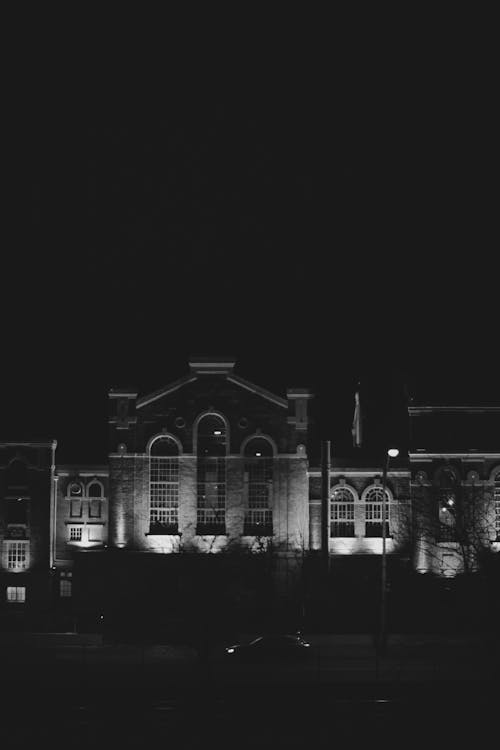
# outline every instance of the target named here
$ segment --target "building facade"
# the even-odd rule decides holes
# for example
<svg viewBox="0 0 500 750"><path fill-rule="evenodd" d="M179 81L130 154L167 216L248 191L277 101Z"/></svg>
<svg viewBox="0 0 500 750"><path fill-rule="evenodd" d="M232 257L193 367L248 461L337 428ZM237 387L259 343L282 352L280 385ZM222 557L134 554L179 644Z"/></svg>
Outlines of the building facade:
<svg viewBox="0 0 500 750"><path fill-rule="evenodd" d="M102 465L57 465L56 441L0 444L1 518L1 626L30 626L89 627L137 614L154 619L179 617L205 597L220 606L237 604L249 611L301 595L306 560L326 557L331 568L344 571L351 560L378 560L384 549L389 558L403 560L414 571L448 577L477 570L483 555L500 551L500 408L444 407L409 407L410 451L389 466L385 478L378 463L360 460L355 451L349 460L336 458L326 473L310 459L315 437L309 407L313 394L305 388L290 389L281 397L238 376L233 358L193 357L186 376L153 393L142 395L132 389L112 389L109 393L109 455Z"/></svg>

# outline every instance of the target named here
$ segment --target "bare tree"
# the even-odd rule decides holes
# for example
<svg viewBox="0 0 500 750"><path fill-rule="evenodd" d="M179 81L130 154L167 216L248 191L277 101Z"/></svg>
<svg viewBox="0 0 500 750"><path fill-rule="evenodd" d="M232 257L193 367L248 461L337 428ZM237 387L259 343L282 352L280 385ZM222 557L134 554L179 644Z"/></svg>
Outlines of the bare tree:
<svg viewBox="0 0 500 750"><path fill-rule="evenodd" d="M480 481L477 472L469 472L466 479L461 479L456 471L445 467L438 472L433 482L429 481L424 472L418 471L412 487L411 505L406 520L406 541L412 549L413 559L417 569L426 569L438 573L446 573L445 558L449 563L449 570L456 574L469 575L479 570L483 558L491 549L491 542L496 540L494 498L492 489L486 482Z"/></svg>

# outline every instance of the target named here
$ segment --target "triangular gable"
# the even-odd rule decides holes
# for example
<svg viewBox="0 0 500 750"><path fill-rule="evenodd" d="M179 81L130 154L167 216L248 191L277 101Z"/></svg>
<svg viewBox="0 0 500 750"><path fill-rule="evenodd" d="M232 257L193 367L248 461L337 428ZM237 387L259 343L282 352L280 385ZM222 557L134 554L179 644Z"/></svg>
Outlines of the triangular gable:
<svg viewBox="0 0 500 750"><path fill-rule="evenodd" d="M227 380L283 408L288 409L288 404L287 400L276 395L267 390L231 373L226 375ZM191 373L185 376L165 387L142 397L138 400L136 405L138 409L145 406L186 385L200 379L197 374ZM201 378L206 378L208 375L201 375ZM219 375L222 373L214 373Z"/></svg>
<svg viewBox="0 0 500 750"><path fill-rule="evenodd" d="M288 404L287 400L274 394L273 393L242 378L232 374L227 376L227 380L236 384L243 388L252 392L286 409L288 408Z"/></svg>
<svg viewBox="0 0 500 750"><path fill-rule="evenodd" d="M147 405L180 388L189 383L196 381L199 378L195 375L189 374L166 386L154 392L141 397L137 402L136 407L138 409Z"/></svg>

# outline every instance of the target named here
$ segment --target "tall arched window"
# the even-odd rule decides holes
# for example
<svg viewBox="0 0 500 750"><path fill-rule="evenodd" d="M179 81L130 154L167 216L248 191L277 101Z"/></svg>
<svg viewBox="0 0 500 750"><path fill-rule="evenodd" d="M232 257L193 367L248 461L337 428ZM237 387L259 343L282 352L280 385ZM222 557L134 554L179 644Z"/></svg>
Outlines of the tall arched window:
<svg viewBox="0 0 500 750"><path fill-rule="evenodd" d="M83 487L81 483L76 481L71 481L67 488L67 497L69 498L70 510L70 518L82 518L82 507Z"/></svg>
<svg viewBox="0 0 500 750"><path fill-rule="evenodd" d="M149 534L178 534L179 468L178 447L174 439L163 435L152 443L150 450L150 522Z"/></svg>
<svg viewBox="0 0 500 750"><path fill-rule="evenodd" d="M338 486L333 489L331 496L330 511L330 537L355 537L354 501L355 499L353 493L347 486Z"/></svg>
<svg viewBox="0 0 500 750"><path fill-rule="evenodd" d="M383 537L383 490L382 486L376 485L368 489L364 496L365 504L365 537ZM386 537L390 536L389 519L390 497L388 491L385 490L386 497L385 530Z"/></svg>
<svg viewBox="0 0 500 750"><path fill-rule="evenodd" d="M89 514L89 518L101 518L102 514L102 502L104 493L103 491L103 487L100 482L94 481L88 485L87 490Z"/></svg>
<svg viewBox="0 0 500 750"><path fill-rule="evenodd" d="M221 416L214 414L207 414L200 419L197 426L197 535L216 535L225 534L226 478L226 425L224 420Z"/></svg>
<svg viewBox="0 0 500 750"><path fill-rule="evenodd" d="M255 437L247 442L244 449L244 469L246 496L246 504L244 524L244 534L254 536L272 536L273 532L272 506L273 490L273 448L269 440L262 437Z"/></svg>
<svg viewBox="0 0 500 750"><path fill-rule="evenodd" d="M495 475L494 484L494 500L495 522L496 540L500 542L500 471Z"/></svg>

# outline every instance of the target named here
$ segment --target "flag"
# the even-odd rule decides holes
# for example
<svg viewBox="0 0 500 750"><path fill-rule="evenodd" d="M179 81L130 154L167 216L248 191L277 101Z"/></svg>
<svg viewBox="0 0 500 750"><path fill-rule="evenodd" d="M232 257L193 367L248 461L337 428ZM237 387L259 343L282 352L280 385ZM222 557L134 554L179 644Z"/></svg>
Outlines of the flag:
<svg viewBox="0 0 500 750"><path fill-rule="evenodd" d="M362 439L362 427L361 412L359 390L359 383L355 395L355 404L353 420L352 427L353 447L361 447Z"/></svg>

